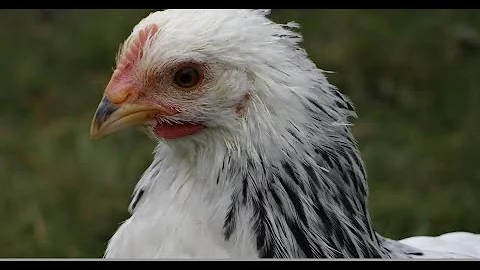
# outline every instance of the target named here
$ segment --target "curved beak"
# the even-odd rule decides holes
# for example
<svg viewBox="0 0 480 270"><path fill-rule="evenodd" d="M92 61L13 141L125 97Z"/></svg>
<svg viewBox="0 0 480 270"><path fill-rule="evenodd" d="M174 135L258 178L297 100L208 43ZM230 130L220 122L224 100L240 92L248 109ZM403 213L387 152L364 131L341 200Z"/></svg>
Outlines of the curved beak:
<svg viewBox="0 0 480 270"><path fill-rule="evenodd" d="M112 104L105 94L97 109L94 117L91 123L90 132L90 137L93 139L97 139L125 128L132 126L145 124L150 121L153 120L155 115L161 114L165 115L166 113L156 106L135 104L129 103L117 106Z"/></svg>
<svg viewBox="0 0 480 270"><path fill-rule="evenodd" d="M125 128L137 125L144 125L155 120L155 115L166 116L170 116L177 113L177 112L163 106L151 104L139 101L133 101L132 98L137 90L133 84L128 80L132 76L129 71L116 69L104 91L104 95L96 111L90 126L90 138L95 139L100 138Z"/></svg>

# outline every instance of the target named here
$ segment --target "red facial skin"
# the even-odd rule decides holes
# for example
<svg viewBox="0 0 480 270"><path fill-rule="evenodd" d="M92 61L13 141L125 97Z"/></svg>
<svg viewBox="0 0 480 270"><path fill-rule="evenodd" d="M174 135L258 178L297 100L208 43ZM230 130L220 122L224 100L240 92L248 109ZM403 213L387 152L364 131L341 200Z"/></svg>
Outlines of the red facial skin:
<svg viewBox="0 0 480 270"><path fill-rule="evenodd" d="M137 95L139 90L134 80L134 70L136 61L142 57L144 45L149 38L155 34L159 29L157 25L152 24L147 26L139 32L137 38L130 42L129 46L122 54L117 64L117 67L112 76L105 90L105 94L111 103L115 105L120 106L129 102ZM154 133L159 137L167 139L175 139L195 134L201 131L205 126L202 124L183 123L177 124L162 123L158 122L153 128ZM170 116L181 112L176 107L150 102L146 100L133 101L133 102L152 103L153 106L161 107L161 113L158 115Z"/></svg>

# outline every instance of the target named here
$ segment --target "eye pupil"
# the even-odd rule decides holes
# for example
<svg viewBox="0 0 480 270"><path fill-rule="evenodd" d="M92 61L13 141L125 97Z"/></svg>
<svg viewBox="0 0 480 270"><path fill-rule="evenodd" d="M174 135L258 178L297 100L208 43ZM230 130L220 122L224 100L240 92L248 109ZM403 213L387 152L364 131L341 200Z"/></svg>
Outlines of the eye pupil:
<svg viewBox="0 0 480 270"><path fill-rule="evenodd" d="M185 88L189 88L194 86L199 83L200 79L200 76L197 70L191 67L186 67L176 72L174 79L174 83L180 87Z"/></svg>
<svg viewBox="0 0 480 270"><path fill-rule="evenodd" d="M191 83L192 79L192 75L191 74L182 72L182 73L179 78L179 81L184 84L187 84Z"/></svg>

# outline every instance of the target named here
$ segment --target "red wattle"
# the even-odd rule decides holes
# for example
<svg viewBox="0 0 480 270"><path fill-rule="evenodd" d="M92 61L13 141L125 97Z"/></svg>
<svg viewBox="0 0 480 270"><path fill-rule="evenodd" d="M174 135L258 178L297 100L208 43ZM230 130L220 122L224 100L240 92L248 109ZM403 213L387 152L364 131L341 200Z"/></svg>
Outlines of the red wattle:
<svg viewBox="0 0 480 270"><path fill-rule="evenodd" d="M187 136L192 135L201 131L205 126L201 124L191 124L187 123L181 124L177 124L159 123L154 127L154 131L157 136L167 139L175 139Z"/></svg>

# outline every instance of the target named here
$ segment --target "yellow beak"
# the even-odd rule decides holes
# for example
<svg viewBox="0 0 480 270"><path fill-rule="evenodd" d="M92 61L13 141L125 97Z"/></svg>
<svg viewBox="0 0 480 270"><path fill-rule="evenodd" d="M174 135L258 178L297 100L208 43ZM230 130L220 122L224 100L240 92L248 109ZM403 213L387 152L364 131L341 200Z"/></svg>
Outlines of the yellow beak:
<svg viewBox="0 0 480 270"><path fill-rule="evenodd" d="M90 137L93 139L97 139L130 126L140 125L145 124L153 120L155 115L165 115L169 113L156 106L127 103L117 106L112 104L105 94L97 109L94 117L91 123L90 132Z"/></svg>

